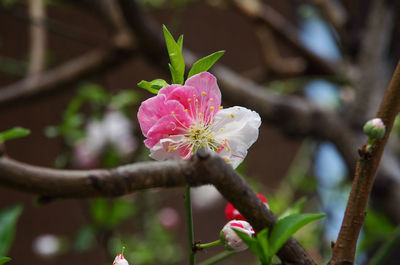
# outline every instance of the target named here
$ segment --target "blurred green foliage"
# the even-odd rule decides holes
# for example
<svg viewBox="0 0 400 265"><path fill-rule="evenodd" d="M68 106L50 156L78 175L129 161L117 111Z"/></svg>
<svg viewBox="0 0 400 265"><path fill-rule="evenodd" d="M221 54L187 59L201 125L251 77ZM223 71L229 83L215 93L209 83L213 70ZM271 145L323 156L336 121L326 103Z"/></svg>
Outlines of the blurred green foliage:
<svg viewBox="0 0 400 265"><path fill-rule="evenodd" d="M3 257L8 254L15 236L16 230L17 222L21 214L22 214L23 208L21 205L17 205L4 209L0 213L0 265L11 260L7 257Z"/></svg>

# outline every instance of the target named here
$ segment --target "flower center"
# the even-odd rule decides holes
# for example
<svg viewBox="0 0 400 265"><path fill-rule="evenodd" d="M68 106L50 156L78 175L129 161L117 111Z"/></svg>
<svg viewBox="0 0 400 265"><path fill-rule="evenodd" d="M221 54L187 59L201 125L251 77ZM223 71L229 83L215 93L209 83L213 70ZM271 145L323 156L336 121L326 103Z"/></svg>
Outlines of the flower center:
<svg viewBox="0 0 400 265"><path fill-rule="evenodd" d="M217 150L219 145L215 140L213 137L213 134L211 128L211 123L209 124L204 124L203 120L199 119L201 120L198 120L190 126L188 131L185 135L186 139L187 142L190 147L191 153L197 152L196 151L200 148L205 148L209 150L215 151Z"/></svg>

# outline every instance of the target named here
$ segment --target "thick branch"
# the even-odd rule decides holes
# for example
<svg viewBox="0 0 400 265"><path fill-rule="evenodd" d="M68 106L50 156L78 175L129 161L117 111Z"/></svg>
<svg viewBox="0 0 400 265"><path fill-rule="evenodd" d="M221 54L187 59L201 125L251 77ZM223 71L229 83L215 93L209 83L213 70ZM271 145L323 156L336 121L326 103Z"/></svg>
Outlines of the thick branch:
<svg viewBox="0 0 400 265"><path fill-rule="evenodd" d="M363 147L361 156L358 163L344 218L338 238L333 250L333 255L329 264L353 264L358 237L365 218L367 204L375 177L383 152L386 143L388 139L396 117L400 109L400 61L399 61L378 112L377 117L381 118L386 126L386 133L384 138L380 140L375 140L371 150L366 149L367 144Z"/></svg>
<svg viewBox="0 0 400 265"><path fill-rule="evenodd" d="M258 232L267 226L271 227L276 222L276 218L263 204L243 179L237 174L233 168L217 155L201 151L190 160L183 161L146 162L117 167L113 169L81 170L59 170L33 166L19 162L6 157L0 157L0 185L23 191L40 195L45 197L78 198L102 196L108 197L119 196L140 190L159 187L178 187L187 185L196 186L207 184L213 184L225 198L233 204L253 226ZM279 252L280 258L292 264L315 264L302 247L292 238Z"/></svg>

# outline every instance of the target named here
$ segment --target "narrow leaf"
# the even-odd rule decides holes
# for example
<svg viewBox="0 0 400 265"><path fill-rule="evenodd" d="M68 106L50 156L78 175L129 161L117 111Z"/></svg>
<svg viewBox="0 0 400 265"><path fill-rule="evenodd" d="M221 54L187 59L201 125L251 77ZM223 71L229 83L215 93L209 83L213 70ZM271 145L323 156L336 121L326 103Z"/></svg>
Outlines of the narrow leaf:
<svg viewBox="0 0 400 265"><path fill-rule="evenodd" d="M307 201L305 197L303 197L298 200L288 209L285 212L279 216L279 219L281 219L287 216L296 214L300 214L303 209L306 202Z"/></svg>
<svg viewBox="0 0 400 265"><path fill-rule="evenodd" d="M257 235L257 239L262 249L265 259L265 263L267 264L271 264L272 258L273 255L271 255L270 250L268 235L268 228L264 228L264 229L260 231Z"/></svg>
<svg viewBox="0 0 400 265"><path fill-rule="evenodd" d="M158 94L158 90L161 89L161 88L169 85L165 80L161 79L157 79L150 81L151 82L143 80L137 84L140 87L144 89L145 89L151 93L156 94Z"/></svg>
<svg viewBox="0 0 400 265"><path fill-rule="evenodd" d="M1 265L10 261L11 261L11 258L7 257L0 257L0 265Z"/></svg>
<svg viewBox="0 0 400 265"><path fill-rule="evenodd" d="M190 71L189 70L188 78L189 78L194 75L199 73L202 72L209 70L222 55L224 55L225 51L223 50L222 50L209 55L200 59L196 62L193 65Z"/></svg>
<svg viewBox="0 0 400 265"><path fill-rule="evenodd" d="M20 127L15 127L13 128L8 130L0 133L0 142L2 142L13 139L18 138L24 137L30 134L30 131L31 130Z"/></svg>
<svg viewBox="0 0 400 265"><path fill-rule="evenodd" d="M175 79L173 76L174 83L181 84L183 84L184 78L185 65L183 56L182 51L180 45L183 44L183 37L180 38L179 44L175 41L173 37L166 27L167 26L163 25L163 30L167 48L171 63L172 66L174 70L175 75Z"/></svg>
<svg viewBox="0 0 400 265"><path fill-rule="evenodd" d="M22 211L22 207L21 205L17 205L0 212L0 256L6 256L10 248L15 235L15 231L18 218L21 215Z"/></svg>
<svg viewBox="0 0 400 265"><path fill-rule="evenodd" d="M183 35L179 35L181 36L179 37L177 43L180 48L181 52L183 49Z"/></svg>
<svg viewBox="0 0 400 265"><path fill-rule="evenodd" d="M262 248L256 238L251 237L247 234L233 227L232 228L235 232L243 241L254 254L263 262L267 261L266 260L264 256Z"/></svg>
<svg viewBox="0 0 400 265"><path fill-rule="evenodd" d="M293 215L285 217L279 220L274 226L271 232L270 237L270 241L271 255L275 255L288 239L301 228L311 222L321 218L325 216L325 214L300 214L296 215Z"/></svg>

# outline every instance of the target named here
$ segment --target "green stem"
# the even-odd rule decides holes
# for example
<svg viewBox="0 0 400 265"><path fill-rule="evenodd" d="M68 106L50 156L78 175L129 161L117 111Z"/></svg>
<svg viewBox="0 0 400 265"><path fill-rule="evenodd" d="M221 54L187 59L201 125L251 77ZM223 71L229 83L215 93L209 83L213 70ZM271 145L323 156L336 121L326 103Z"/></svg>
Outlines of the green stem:
<svg viewBox="0 0 400 265"><path fill-rule="evenodd" d="M206 248L214 246L221 244L222 244L222 242L219 238L218 240L208 243L201 244L197 244L196 247L199 248Z"/></svg>
<svg viewBox="0 0 400 265"><path fill-rule="evenodd" d="M195 265L195 254L193 250L194 242L193 222L192 215L192 209L190 193L190 187L188 186L186 187L185 188L185 197L184 201L186 214L186 223L187 227L188 243L189 263L191 265Z"/></svg>
<svg viewBox="0 0 400 265"><path fill-rule="evenodd" d="M236 253L233 251L225 251L223 252L222 252L200 263L199 265L211 265L216 263Z"/></svg>

